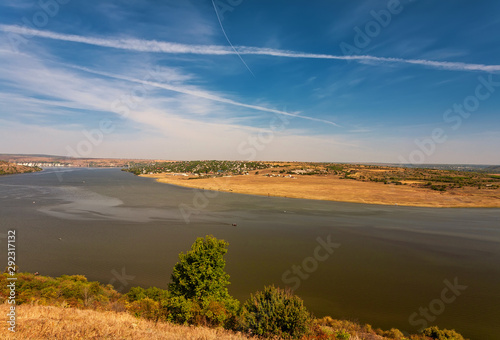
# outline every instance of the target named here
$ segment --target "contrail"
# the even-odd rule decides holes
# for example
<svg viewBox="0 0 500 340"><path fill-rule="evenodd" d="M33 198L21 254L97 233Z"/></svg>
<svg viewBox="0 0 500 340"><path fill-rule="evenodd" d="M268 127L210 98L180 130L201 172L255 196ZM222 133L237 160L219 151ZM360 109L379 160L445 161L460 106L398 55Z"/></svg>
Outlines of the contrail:
<svg viewBox="0 0 500 340"><path fill-rule="evenodd" d="M141 84L176 92L190 95L206 99L223 103L251 109L283 115L329 124L338 127L342 126L330 121L296 114L274 109L272 109L260 106L247 104L218 96L199 90L193 90L185 87L175 86L168 84L155 82L127 77L100 71L93 70L88 68L70 65L66 65L66 66L90 73L112 78Z"/></svg>
<svg viewBox="0 0 500 340"><path fill-rule="evenodd" d="M228 37L223 26L216 7L214 0L212 0L212 3L218 20L222 31L227 41L233 50L237 55L242 62L251 74L255 77L254 73L252 71L246 63L241 56L234 47Z"/></svg>
<svg viewBox="0 0 500 340"><path fill-rule="evenodd" d="M320 54L255 47L241 46L233 47L229 48L225 46L211 45L192 45L158 41L155 40L98 38L59 33L48 31L43 31L15 25L0 25L0 31L8 33L8 39L13 39L9 35L16 34L72 42L81 43L96 46L143 52L177 54L218 55L228 55L232 54L243 55L261 55L277 57L323 59L340 60L371 61L379 63L396 63L418 65L439 69L459 71L500 72L500 65L472 64L460 62L437 61L421 59L409 59L385 57L379 57L368 55L338 55Z"/></svg>

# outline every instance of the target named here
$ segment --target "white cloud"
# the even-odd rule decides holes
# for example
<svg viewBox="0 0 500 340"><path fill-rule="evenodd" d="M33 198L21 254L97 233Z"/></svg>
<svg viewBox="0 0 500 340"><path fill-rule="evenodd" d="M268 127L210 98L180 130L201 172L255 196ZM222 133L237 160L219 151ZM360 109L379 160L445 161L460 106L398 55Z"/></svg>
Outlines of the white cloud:
<svg viewBox="0 0 500 340"><path fill-rule="evenodd" d="M115 131L104 136L103 142L92 149L91 157L119 157L189 159L245 159L249 154L242 154L238 147L263 131L245 124L255 116L256 112L270 114L269 120L276 115L299 118L296 114L270 108L269 104L250 105L234 99L229 99L226 94L209 91L201 87L186 84L196 79L196 75L184 73L180 68L160 68L158 80L140 76L152 68L148 62L120 65L119 69L127 67L126 76L119 72L104 72L51 62L50 54L44 55L44 63L37 57L39 51L34 48L24 53L14 53L5 49L5 41L0 41L0 61L2 65L0 99L2 106L0 121L0 152L17 153L42 153L66 155L66 146L74 147L86 138L81 130L97 128L101 114L112 115L111 102L129 93L134 86L145 85L150 89L143 100L132 109L126 119L116 113L113 120L116 125ZM310 131L292 129L300 124L296 118L284 132L274 134L272 140L256 152L256 159L271 160L343 161L362 162L398 162L398 155L405 155L414 148L412 137L380 132L375 136L360 125L351 130L354 134L344 131L339 135L307 135ZM460 162L463 158L475 163L488 158L493 162L500 162L497 150L493 147L500 144L498 135L492 134L486 142L479 138L465 137L442 145L428 162ZM311 55L277 50L245 48L247 54L267 53L271 55L309 58ZM75 119L56 119L62 115L72 116L73 109L88 110L94 116ZM58 123L51 126L39 123L40 116ZM175 51L181 46L187 54L190 46L176 44ZM202 46L201 51L209 51L210 46ZM150 44L139 41L139 45L146 47ZM120 44L129 44L130 40L122 40ZM308 117L299 116L306 119L316 120Z"/></svg>
<svg viewBox="0 0 500 340"><path fill-rule="evenodd" d="M228 55L232 54L243 55L260 55L277 57L319 59L342 60L351 60L363 62L373 62L377 64L384 63L393 63L419 65L429 67L446 70L463 71L500 72L500 65L496 65L474 64L459 62L436 61L423 59L409 59L385 57L379 57L368 55L336 55L308 53L286 50L280 50L268 48L237 46L234 51L231 47L212 45L191 45L160 41L123 38L105 38L87 37L69 34L65 34L48 31L42 31L14 25L0 25L0 30L11 35L10 37L14 39L12 35L33 36L50 39L87 44L97 46L143 52L181 54L222 55Z"/></svg>
<svg viewBox="0 0 500 340"><path fill-rule="evenodd" d="M242 103L234 100L228 99L194 87L182 86L178 86L166 83L160 83L142 79L138 79L105 72L97 71L81 67L73 67L77 69L107 77L131 82L145 85L167 90L214 101L256 110L294 117L297 118L315 121L332 125L339 127L339 125L333 122L321 119L301 115L280 110L273 109L261 106Z"/></svg>

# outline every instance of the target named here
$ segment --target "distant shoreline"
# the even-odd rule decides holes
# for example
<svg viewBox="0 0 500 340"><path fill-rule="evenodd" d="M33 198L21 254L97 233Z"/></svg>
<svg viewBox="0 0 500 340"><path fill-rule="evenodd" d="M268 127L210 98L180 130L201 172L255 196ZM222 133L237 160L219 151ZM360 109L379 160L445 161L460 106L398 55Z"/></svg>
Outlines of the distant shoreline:
<svg viewBox="0 0 500 340"><path fill-rule="evenodd" d="M187 176L178 176L162 173L160 174L144 174L140 177L152 178L161 183L171 184L184 187L268 197L281 197L329 201L399 206L445 208L500 208L500 196L497 190L484 190L480 192L470 189L459 189L443 193L435 191L407 186L385 185L381 183L364 182L340 179L329 176L298 176L294 178L255 176L255 175L192 179Z"/></svg>
<svg viewBox="0 0 500 340"><path fill-rule="evenodd" d="M21 165L0 160L0 176L11 175L21 174L28 173L32 173L41 171L44 169L34 166L29 166Z"/></svg>

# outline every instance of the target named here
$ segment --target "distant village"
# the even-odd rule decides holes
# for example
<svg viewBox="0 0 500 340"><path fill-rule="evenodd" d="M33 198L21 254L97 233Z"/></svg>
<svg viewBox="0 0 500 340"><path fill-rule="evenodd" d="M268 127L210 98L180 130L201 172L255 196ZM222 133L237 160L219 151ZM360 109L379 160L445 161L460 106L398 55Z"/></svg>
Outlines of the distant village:
<svg viewBox="0 0 500 340"><path fill-rule="evenodd" d="M42 167L40 168L47 167L69 167L73 166L72 164L68 163L60 163L42 162L18 162L17 165L27 166L34 167Z"/></svg>

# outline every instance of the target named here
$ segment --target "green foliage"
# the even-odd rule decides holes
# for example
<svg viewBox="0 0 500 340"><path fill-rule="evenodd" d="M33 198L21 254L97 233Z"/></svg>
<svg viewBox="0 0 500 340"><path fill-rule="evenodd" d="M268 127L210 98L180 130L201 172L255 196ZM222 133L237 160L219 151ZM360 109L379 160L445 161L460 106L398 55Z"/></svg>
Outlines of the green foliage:
<svg viewBox="0 0 500 340"><path fill-rule="evenodd" d="M201 175L214 175L241 174L250 171L269 168L272 165L260 162L226 161L209 160L207 161L188 161L172 162L144 164L135 164L130 168L122 170L133 173L137 175L145 173L160 173L164 172L179 173L195 173Z"/></svg>
<svg viewBox="0 0 500 340"><path fill-rule="evenodd" d="M429 187L433 190L440 191L446 191L447 186L445 185L432 185Z"/></svg>
<svg viewBox="0 0 500 340"><path fill-rule="evenodd" d="M225 261L223 257L226 254L228 243L223 240L219 240L210 235L203 238L198 238L192 246L190 251L185 254L181 252L179 256L179 261L174 267L169 286L169 290L173 296L182 296L188 299L200 300L207 298L214 298L219 301L224 301L231 298L226 286L230 284L229 276L225 271Z"/></svg>
<svg viewBox="0 0 500 340"><path fill-rule="evenodd" d="M243 329L257 335L269 337L274 336L297 339L307 333L311 325L311 316L304 305L302 300L297 296L293 295L291 291L270 286L264 288L264 290L251 295L250 299L245 302L242 309L241 321Z"/></svg>
<svg viewBox="0 0 500 340"><path fill-rule="evenodd" d="M129 305L127 306L127 310L137 317L142 317L148 319L158 320L160 316L160 306L159 302L155 301L148 297L145 297L141 299L134 301Z"/></svg>
<svg viewBox="0 0 500 340"><path fill-rule="evenodd" d="M197 310L197 303L192 300L186 298L182 296L174 296L162 302L161 309L162 307L162 314L166 320L172 322L180 324L186 324L194 322L194 316Z"/></svg>
<svg viewBox="0 0 500 340"><path fill-rule="evenodd" d="M328 170L340 172L343 171L344 167L343 165L337 164L333 164L335 165L331 165L326 167Z"/></svg>
<svg viewBox="0 0 500 340"><path fill-rule="evenodd" d="M138 301L142 299L146 298L146 296L144 288L140 287L133 287L124 295L126 296L128 301L131 302Z"/></svg>
<svg viewBox="0 0 500 340"><path fill-rule="evenodd" d="M240 302L234 299L229 299L222 302L212 298L204 298L198 305L198 310L196 311L194 320L196 324L217 327L222 326L228 328L233 328L236 324L236 316Z"/></svg>
<svg viewBox="0 0 500 340"><path fill-rule="evenodd" d="M400 330L393 328L389 329L391 330L377 332L377 334L391 339L395 339L400 340L405 339L404 335Z"/></svg>
<svg viewBox="0 0 500 340"><path fill-rule="evenodd" d="M454 330L443 329L439 329L437 326L433 326L427 328L422 331L422 334L432 339L441 340L464 340L463 336L458 333Z"/></svg>
<svg viewBox="0 0 500 340"><path fill-rule="evenodd" d="M133 302L128 306L128 310L137 316L158 320L162 320L180 324L202 325L204 326L233 328L235 321L238 304L235 299L236 304L232 306L214 299L208 298L198 301L180 296L169 296L165 299L156 301L148 297Z"/></svg>
<svg viewBox="0 0 500 340"><path fill-rule="evenodd" d="M335 334L336 339L343 340L349 340L350 338L350 334L344 331L340 331L336 332L336 336Z"/></svg>
<svg viewBox="0 0 500 340"><path fill-rule="evenodd" d="M44 305L67 305L75 307L87 307L100 308L115 302L120 299L120 294L115 291L112 286L105 286L95 281L89 282L85 276L79 275L74 275L70 276L66 275L56 278L35 275L28 273L18 273L16 284L16 304L32 303L33 302ZM7 285L7 273L0 276L0 303L5 301L9 293Z"/></svg>
<svg viewBox="0 0 500 340"><path fill-rule="evenodd" d="M170 293L166 290L161 289L156 287L148 287L144 292L146 296L146 297L150 298L155 301L161 301L169 298L170 297Z"/></svg>
<svg viewBox="0 0 500 340"><path fill-rule="evenodd" d="M169 298L169 291L165 290L155 287L150 287L146 289L139 287L132 287L125 295L128 301L131 302L137 301L146 298L146 297L158 302Z"/></svg>
<svg viewBox="0 0 500 340"><path fill-rule="evenodd" d="M229 284L229 276L225 271L225 263L224 256L227 251L228 243L223 240L219 240L210 235L203 238L198 238L191 247L190 252L179 254L179 261L174 267L169 288L170 297L162 305L167 319L182 323L199 324L211 326L228 326L234 319L239 307L239 302L230 295L227 288Z"/></svg>

